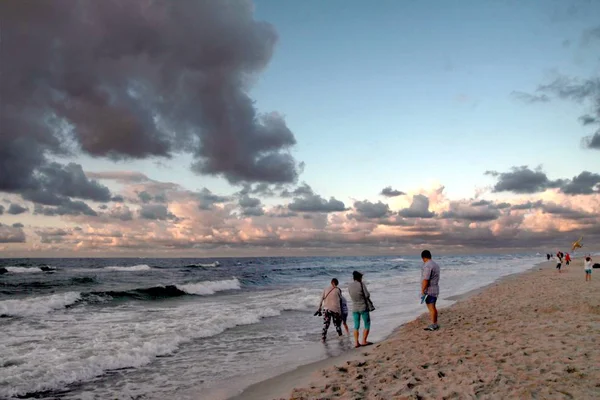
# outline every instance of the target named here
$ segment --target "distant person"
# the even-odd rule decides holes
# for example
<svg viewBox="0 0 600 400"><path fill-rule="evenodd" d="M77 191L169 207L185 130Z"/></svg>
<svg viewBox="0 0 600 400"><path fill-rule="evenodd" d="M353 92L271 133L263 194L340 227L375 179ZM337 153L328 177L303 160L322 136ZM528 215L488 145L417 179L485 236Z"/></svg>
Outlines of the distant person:
<svg viewBox="0 0 600 400"><path fill-rule="evenodd" d="M592 259L590 255L586 255L584 261L585 281L591 281L592 267Z"/></svg>
<svg viewBox="0 0 600 400"><path fill-rule="evenodd" d="M556 255L559 261L559 263L563 264L562 263L563 253L559 251Z"/></svg>
<svg viewBox="0 0 600 400"><path fill-rule="evenodd" d="M342 295L341 300L341 314L342 324L344 328L347 335L349 334L349 329L347 324L348 310L347 302L346 298Z"/></svg>
<svg viewBox="0 0 600 400"><path fill-rule="evenodd" d="M546 254L547 257L548 262L549 261L551 257L551 256L548 252L547 255Z"/></svg>
<svg viewBox="0 0 600 400"><path fill-rule="evenodd" d="M353 316L354 322L354 331L355 347L366 346L373 343L367 341L370 330L370 312L372 304L370 301L370 294L366 286L362 281L363 274L357 271L353 271L353 282L348 286L348 291L352 301ZM362 318L363 324L363 338L362 342L359 342L359 338L360 322Z"/></svg>
<svg viewBox="0 0 600 400"><path fill-rule="evenodd" d="M559 260L556 266L556 268L560 274L561 270L562 264L562 259L559 258Z"/></svg>
<svg viewBox="0 0 600 400"><path fill-rule="evenodd" d="M571 258L569 253L566 253L565 258L565 262L567 267L570 264Z"/></svg>
<svg viewBox="0 0 600 400"><path fill-rule="evenodd" d="M324 289L319 305L319 309L315 315L322 313L323 315L323 320L322 341L326 342L327 333L332 320L339 337L342 336L341 326L342 322L342 311L341 306L342 294L341 290L338 286L339 282L335 277L331 281L331 285Z"/></svg>
<svg viewBox="0 0 600 400"><path fill-rule="evenodd" d="M425 330L430 331L434 331L439 329L437 322L438 313L436 308L436 304L439 293L439 287L440 269L439 265L432 260L432 256L430 250L424 250L421 254L421 256L423 263L421 274L421 294L424 298L424 301L429 311L432 324L428 326Z"/></svg>

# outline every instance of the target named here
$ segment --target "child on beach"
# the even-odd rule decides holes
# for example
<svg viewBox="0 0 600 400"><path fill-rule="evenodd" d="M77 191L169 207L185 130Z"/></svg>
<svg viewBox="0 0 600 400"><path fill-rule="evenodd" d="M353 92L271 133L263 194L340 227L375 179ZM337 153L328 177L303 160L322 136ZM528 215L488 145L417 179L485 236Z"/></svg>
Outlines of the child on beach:
<svg viewBox="0 0 600 400"><path fill-rule="evenodd" d="M584 263L585 279L586 283L587 281L591 281L592 267L592 260L590 255L587 255L585 258Z"/></svg>
<svg viewBox="0 0 600 400"><path fill-rule="evenodd" d="M349 329L347 324L348 310L347 302L344 296L342 294L341 301L341 313L342 323L344 327L345 331L348 336L349 333Z"/></svg>
<svg viewBox="0 0 600 400"><path fill-rule="evenodd" d="M561 270L562 262L560 261L563 261L559 259L559 261L556 266L556 268L560 274Z"/></svg>

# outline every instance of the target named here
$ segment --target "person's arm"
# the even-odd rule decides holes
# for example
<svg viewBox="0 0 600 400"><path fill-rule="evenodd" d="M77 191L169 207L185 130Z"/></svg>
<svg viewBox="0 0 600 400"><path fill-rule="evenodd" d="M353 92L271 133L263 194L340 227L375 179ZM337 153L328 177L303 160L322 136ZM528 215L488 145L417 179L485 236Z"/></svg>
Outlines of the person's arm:
<svg viewBox="0 0 600 400"><path fill-rule="evenodd" d="M320 299L318 307L318 311L320 311L322 308L322 306L324 298L324 292L323 292Z"/></svg>
<svg viewBox="0 0 600 400"><path fill-rule="evenodd" d="M368 299L370 298L370 294L365 284L363 282L363 289L365 298Z"/></svg>
<svg viewBox="0 0 600 400"><path fill-rule="evenodd" d="M424 270L423 275L423 279L421 283L421 295L424 295L429 285L429 281L431 277L432 268L430 267L425 267Z"/></svg>

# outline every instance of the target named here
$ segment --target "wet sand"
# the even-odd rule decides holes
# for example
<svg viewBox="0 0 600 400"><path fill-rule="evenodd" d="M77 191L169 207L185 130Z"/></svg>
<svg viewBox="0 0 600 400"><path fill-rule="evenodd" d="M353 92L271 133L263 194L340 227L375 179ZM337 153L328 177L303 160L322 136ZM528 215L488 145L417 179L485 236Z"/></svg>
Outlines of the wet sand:
<svg viewBox="0 0 600 400"><path fill-rule="evenodd" d="M252 386L236 398L245 400L264 399L479 399L513 398L524 399L585 399L600 398L600 273L594 274L592 282L585 282L582 261L577 259L559 275L552 262L543 264L525 273L509 276L484 288L453 298L458 303L440 311L439 322L441 329L435 333L422 330L429 322L426 314L402 326L381 343L308 365Z"/></svg>

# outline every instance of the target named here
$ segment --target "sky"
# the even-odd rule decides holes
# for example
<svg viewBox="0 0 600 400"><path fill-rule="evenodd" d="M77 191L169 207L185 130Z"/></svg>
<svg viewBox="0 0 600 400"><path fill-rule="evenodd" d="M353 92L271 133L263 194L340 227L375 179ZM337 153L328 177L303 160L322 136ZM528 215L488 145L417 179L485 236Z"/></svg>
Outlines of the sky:
<svg viewBox="0 0 600 400"><path fill-rule="evenodd" d="M431 1L243 1L171 2L66 1L44 2L0 2L0 141L0 256L188 256L193 257L287 255L412 254L425 247L442 253L563 250L582 235L588 249L600 248L600 3L586 0L533 2Z"/></svg>

